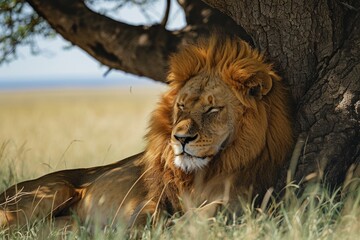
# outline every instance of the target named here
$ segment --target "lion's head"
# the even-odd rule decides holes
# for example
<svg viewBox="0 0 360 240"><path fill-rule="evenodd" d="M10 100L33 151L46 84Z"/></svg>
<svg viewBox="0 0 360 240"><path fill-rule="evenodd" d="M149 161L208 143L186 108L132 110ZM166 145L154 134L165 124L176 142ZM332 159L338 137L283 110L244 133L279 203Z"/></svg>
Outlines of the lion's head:
<svg viewBox="0 0 360 240"><path fill-rule="evenodd" d="M169 83L170 89L162 98L157 109L153 114L147 138L149 142L144 159L149 172L148 176L150 189L162 189L166 184L173 185L165 195L169 198L174 198L174 192L181 192L184 186L191 186L193 177L198 172L202 172L208 180L214 175L230 173L235 176L238 185L248 186L257 186L262 185L265 189L273 184L277 173L292 145L292 134L290 120L287 107L286 91L283 86L280 77L272 70L272 65L265 62L262 54L252 48L242 40L235 38L223 38L213 37L208 40L184 48L172 57L170 63Z"/></svg>
<svg viewBox="0 0 360 240"><path fill-rule="evenodd" d="M179 92L176 97L173 109L173 126L171 134L171 144L174 154L174 164L185 172L195 171L208 165L210 161L236 139L235 129L242 114L242 107L230 88L219 76L213 75L200 74L189 79Z"/></svg>

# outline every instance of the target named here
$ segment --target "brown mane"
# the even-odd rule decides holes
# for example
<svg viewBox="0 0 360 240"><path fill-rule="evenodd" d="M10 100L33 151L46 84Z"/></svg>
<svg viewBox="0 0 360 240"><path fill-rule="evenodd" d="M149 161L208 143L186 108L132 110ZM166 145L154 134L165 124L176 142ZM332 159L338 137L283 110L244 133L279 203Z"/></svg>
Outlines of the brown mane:
<svg viewBox="0 0 360 240"><path fill-rule="evenodd" d="M288 114L286 92L277 74L272 70L272 66L264 62L264 57L258 51L254 50L246 43L236 38L223 38L213 37L209 40L193 45L187 46L171 57L169 78L170 90L162 96L161 100L151 119L147 136L148 144L143 160L146 169L150 169L145 176L145 181L149 191L148 198L165 205L171 210L182 211L179 196L185 192L191 192L194 184L195 173L187 174L175 167L173 162L174 156L169 143L171 137L173 108L176 95L179 91L190 78L200 73L213 74L220 76L232 89L235 95L248 110L247 116L251 116L253 112L266 111L267 119L262 119L263 124L252 123L251 117L245 120L244 126L237 126L246 132L234 143L223 150L217 160L210 164L206 170L207 180L217 176L235 175L235 185L253 187L255 193L260 194L273 185L277 175L277 171L284 162L287 154L292 146L292 132ZM258 79L272 78L272 87L269 93L259 101L247 98L247 91ZM247 136L256 136L259 131L266 131L266 139L258 139L254 142L247 142Z"/></svg>

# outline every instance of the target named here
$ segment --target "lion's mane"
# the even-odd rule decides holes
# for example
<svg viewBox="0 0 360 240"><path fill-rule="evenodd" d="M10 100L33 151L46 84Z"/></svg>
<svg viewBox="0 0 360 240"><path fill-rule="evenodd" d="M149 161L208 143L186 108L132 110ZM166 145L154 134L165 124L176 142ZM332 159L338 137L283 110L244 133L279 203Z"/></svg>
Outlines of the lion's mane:
<svg viewBox="0 0 360 240"><path fill-rule="evenodd" d="M178 92L190 78L200 73L217 74L231 87L235 95L250 112L266 111L267 119L261 119L260 124L253 124L253 114L248 114L242 122L242 126L236 126L242 129L242 134L237 141L223 150L217 160L208 167L207 179L220 175L235 174L236 178L235 186L251 188L255 194L262 194L268 188L274 185L280 168L283 164L292 146L292 133L288 108L287 92L282 83L280 78L272 69L272 65L265 62L262 54L252 48L242 40L235 38L225 38L213 37L208 40L201 41L197 44L186 46L170 58L170 71L168 77L170 88L162 97L157 108L152 115L147 136L148 145L143 160L145 167L145 182L149 192L148 197L164 207L168 212L182 211L179 196L187 191L191 193L194 183L194 178L197 173L185 173L174 166L174 155L170 146L174 102ZM259 100L252 100L247 97L247 89L259 79L268 79L272 79L272 87L268 94ZM266 131L265 139L259 136L256 141L248 142L248 136L257 136L259 131Z"/></svg>

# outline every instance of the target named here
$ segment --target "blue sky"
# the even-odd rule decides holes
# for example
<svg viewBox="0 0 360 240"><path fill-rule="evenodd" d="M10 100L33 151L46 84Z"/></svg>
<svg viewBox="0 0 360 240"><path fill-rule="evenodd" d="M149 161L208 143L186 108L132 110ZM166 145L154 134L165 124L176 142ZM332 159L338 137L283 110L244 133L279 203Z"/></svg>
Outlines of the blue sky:
<svg viewBox="0 0 360 240"><path fill-rule="evenodd" d="M102 66L95 60L82 50L77 47L73 47L69 50L64 50L64 46L69 46L69 43L60 36L53 40L43 39L38 39L38 46L43 50L41 54L36 56L31 55L28 48L19 48L18 55L18 59L6 64L0 65L0 82L17 81L23 82L40 81L69 80L73 80L82 81L90 79L99 79L99 81L103 79L103 74L107 71L107 67ZM117 15L116 19L133 24L146 24L150 23L137 7L124 7ZM168 29L177 29L184 25L185 22L183 13L177 5L176 1L173 0L171 12L168 25ZM108 80L121 81L132 83L146 83L150 81L119 71L112 70L106 78ZM163 14L165 0L160 0L148 8L150 9L147 12L153 22L159 22Z"/></svg>

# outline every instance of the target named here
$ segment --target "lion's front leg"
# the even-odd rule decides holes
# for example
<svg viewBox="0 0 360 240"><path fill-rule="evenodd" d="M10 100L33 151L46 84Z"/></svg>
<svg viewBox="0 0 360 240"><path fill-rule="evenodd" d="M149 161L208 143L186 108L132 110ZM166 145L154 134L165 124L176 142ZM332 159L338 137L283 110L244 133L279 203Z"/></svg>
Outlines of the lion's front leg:
<svg viewBox="0 0 360 240"><path fill-rule="evenodd" d="M79 199L78 191L69 183L61 180L48 182L43 179L42 181L34 180L17 184L8 189L0 195L0 228L4 228L14 226L22 226L26 224L30 224L37 220L53 217L60 212Z"/></svg>

